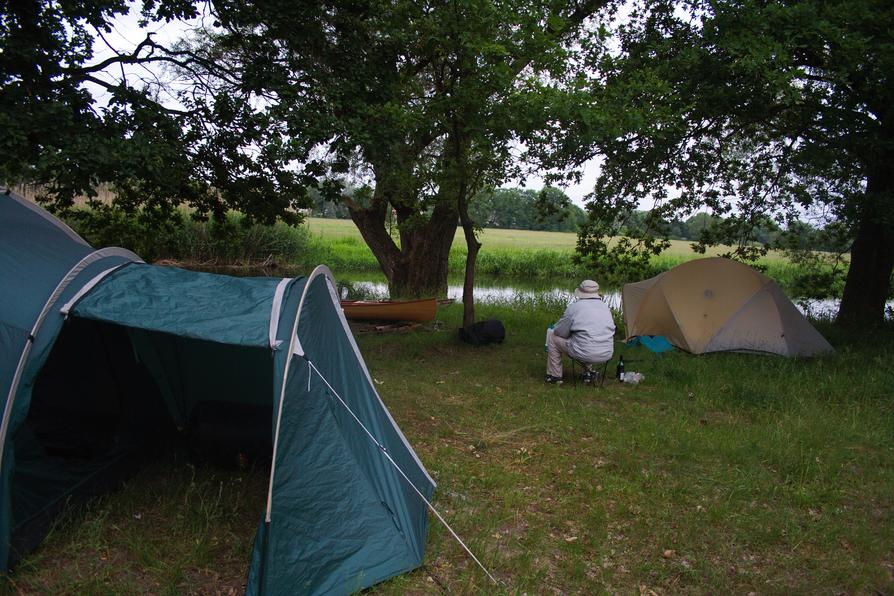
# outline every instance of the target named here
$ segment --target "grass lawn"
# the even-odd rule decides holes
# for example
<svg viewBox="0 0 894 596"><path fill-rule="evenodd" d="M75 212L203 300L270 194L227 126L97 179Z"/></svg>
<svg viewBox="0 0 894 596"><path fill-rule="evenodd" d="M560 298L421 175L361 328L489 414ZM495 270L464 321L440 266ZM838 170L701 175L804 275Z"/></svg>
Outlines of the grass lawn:
<svg viewBox="0 0 894 596"><path fill-rule="evenodd" d="M696 357L677 352L659 358L638 348L623 351L628 369L646 374L640 386L622 386L610 379L603 388L544 385L543 329L562 312L561 304L511 303L479 306L479 315L502 318L509 332L505 344L474 349L459 342L453 329L460 323L460 305L439 311L440 325L406 333L358 333L358 341L384 400L438 485L434 504L511 593L891 593L894 589L894 338L890 333L846 343L831 329L823 328L839 350L830 357L808 360L733 354ZM151 464L122 489L69 516L14 574L8 588L26 593L234 593L242 591L254 532L266 499L266 471L261 467L242 472L172 458ZM432 517L425 566L372 589L376 594L439 593L442 585L453 593L500 593Z"/></svg>

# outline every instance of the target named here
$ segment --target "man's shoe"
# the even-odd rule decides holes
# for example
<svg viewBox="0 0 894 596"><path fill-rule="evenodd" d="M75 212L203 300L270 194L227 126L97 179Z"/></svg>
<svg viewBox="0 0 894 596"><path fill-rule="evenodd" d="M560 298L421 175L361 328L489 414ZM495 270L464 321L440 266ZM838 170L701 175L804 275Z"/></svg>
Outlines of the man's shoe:
<svg viewBox="0 0 894 596"><path fill-rule="evenodd" d="M563 383L563 379L561 377L557 377L550 375L546 375L545 382L548 384L553 384L560 385Z"/></svg>

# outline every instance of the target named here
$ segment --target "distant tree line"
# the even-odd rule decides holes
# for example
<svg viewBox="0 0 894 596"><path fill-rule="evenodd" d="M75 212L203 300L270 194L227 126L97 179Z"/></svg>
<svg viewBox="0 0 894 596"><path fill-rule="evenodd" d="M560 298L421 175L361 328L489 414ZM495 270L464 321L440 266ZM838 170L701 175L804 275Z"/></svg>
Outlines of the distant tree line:
<svg viewBox="0 0 894 596"><path fill-rule="evenodd" d="M751 233L754 242L767 247L791 250L800 250L842 252L848 250L850 242L845 229L838 225L817 227L800 220L790 221L784 229L776 221L769 217L763 217L754 223ZM622 236L639 237L647 233L666 237L672 240L703 241L710 244L722 239L726 233L731 220L704 212L700 212L684 220L679 218L671 220L656 219L649 211L634 210L625 215L619 229Z"/></svg>
<svg viewBox="0 0 894 596"><path fill-rule="evenodd" d="M578 232L580 226L586 219L586 214L581 208L573 204L564 192L557 188L547 186L541 190L510 188L489 189L478 193L469 208L470 215L475 224L483 228L491 228L547 231ZM350 219L349 209L342 203L329 200L317 193L312 193L314 197L313 217ZM344 193L353 194L353 189L346 189Z"/></svg>
<svg viewBox="0 0 894 596"><path fill-rule="evenodd" d="M487 228L518 229L523 230L577 232L586 217L585 211L571 202L567 195L557 188L547 186L539 191L515 188L502 188L479 193L470 206L470 215L477 225Z"/></svg>
<svg viewBox="0 0 894 596"><path fill-rule="evenodd" d="M317 192L311 190L310 195L313 200L313 206L309 214L314 217L333 219L350 219L350 213L347 206L343 203L338 201L333 201ZM343 191L345 193L352 193L353 189L348 188Z"/></svg>

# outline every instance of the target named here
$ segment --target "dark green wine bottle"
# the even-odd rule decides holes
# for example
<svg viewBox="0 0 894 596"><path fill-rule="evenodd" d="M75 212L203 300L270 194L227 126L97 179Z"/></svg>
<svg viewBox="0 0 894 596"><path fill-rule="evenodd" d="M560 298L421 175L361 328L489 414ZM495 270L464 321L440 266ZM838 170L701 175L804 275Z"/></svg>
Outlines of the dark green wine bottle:
<svg viewBox="0 0 894 596"><path fill-rule="evenodd" d="M623 382L623 376L625 368L623 358L623 356L619 356L619 360L617 365L616 374L617 378L619 382Z"/></svg>

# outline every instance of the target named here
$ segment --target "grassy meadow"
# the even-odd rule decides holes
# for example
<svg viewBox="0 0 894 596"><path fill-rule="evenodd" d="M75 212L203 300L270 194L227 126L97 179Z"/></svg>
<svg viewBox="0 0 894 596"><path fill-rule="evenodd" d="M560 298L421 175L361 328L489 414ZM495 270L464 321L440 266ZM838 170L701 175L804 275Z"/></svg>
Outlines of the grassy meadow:
<svg viewBox="0 0 894 596"><path fill-rule="evenodd" d="M479 236L482 246L481 254L491 251L501 251L505 250L522 251L554 250L570 253L574 251L577 240L577 234L569 232L557 232L505 229L483 228ZM303 225L312 238L346 244L353 244L352 238L362 245L363 241L359 231L351 220L308 218ZM671 246L662 254L667 257L684 259L696 257L691 248L692 242L683 240L670 240ZM461 227L457 228L453 245L454 249L465 249L465 241ZM718 246L707 250L706 256L715 256L729 250L728 246ZM767 261L781 260L784 256L772 251L767 257Z"/></svg>
<svg viewBox="0 0 894 596"><path fill-rule="evenodd" d="M482 252L489 248L496 249L533 250L543 249L573 251L576 245L577 237L575 233L486 228L481 231L479 238L483 245ZM326 239L336 239L354 238L362 242L359 231L351 220L308 218L304 224L311 236ZM690 242L673 240L667 252L670 256L687 256L691 254ZM464 246L465 242L462 229L458 227L454 240L454 247ZM717 249L713 254L719 254L723 250Z"/></svg>
<svg viewBox="0 0 894 596"><path fill-rule="evenodd" d="M734 353L695 357L678 351L660 356L616 343L630 370L642 372L646 379L637 386L620 385L610 377L603 387L544 385L543 330L565 307L555 300L515 300L479 306L479 316L501 318L508 329L505 344L476 348L460 343L455 331L462 317L459 304L439 310L438 322L401 333L378 333L357 328L358 342L385 403L438 484L434 504L503 585L495 588L432 516L424 567L370 589L373 594L409 594L774 593L892 593L894 581L894 335L889 329L871 337L845 337L826 324L820 328L838 349L832 356L805 361ZM265 503L267 470L263 461L244 471L189 460L173 454L151 463L120 490L66 516L40 548L14 572L7 588L19 593L242 593L255 526Z"/></svg>
<svg viewBox="0 0 894 596"><path fill-rule="evenodd" d="M591 266L575 264L572 259L577 239L576 234L565 232L547 232L522 230L482 229L479 238L483 245L477 259L476 272L479 276L501 277L527 281L591 277L606 282ZM301 259L301 266L312 267L311 260L329 265L334 271L350 276L359 273L380 274L380 267L351 220L309 218L302 227L308 234L310 251ZM730 249L724 246L713 247L703 255L694 252L689 241L672 240L670 248L652 259L653 275L692 259L718 255ZM773 251L757 263L766 273L786 288L793 288L798 277L805 273L804 269L789 262L783 254ZM450 275L461 275L464 271L467 250L461 229L457 229L449 260Z"/></svg>

